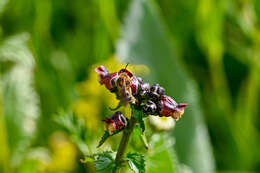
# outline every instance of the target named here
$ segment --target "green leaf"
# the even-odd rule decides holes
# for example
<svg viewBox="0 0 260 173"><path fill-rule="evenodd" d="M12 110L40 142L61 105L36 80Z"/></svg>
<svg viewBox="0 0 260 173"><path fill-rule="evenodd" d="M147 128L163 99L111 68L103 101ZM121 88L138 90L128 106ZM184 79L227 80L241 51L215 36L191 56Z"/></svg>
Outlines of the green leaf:
<svg viewBox="0 0 260 173"><path fill-rule="evenodd" d="M140 119L138 119L138 122L143 133L145 130L145 126L143 118L140 117Z"/></svg>
<svg viewBox="0 0 260 173"><path fill-rule="evenodd" d="M145 124L143 119L145 116L143 112L143 111L136 109L132 106L132 114L136 119L139 124L142 131L143 133L145 130Z"/></svg>
<svg viewBox="0 0 260 173"><path fill-rule="evenodd" d="M104 142L110 137L115 135L124 130L125 129L120 129L122 130L118 130L114 132L111 134L110 135L108 131L105 131L105 132L100 141L97 147L98 148L103 145Z"/></svg>
<svg viewBox="0 0 260 173"><path fill-rule="evenodd" d="M140 137L146 149L149 149L149 145L147 141L147 139L145 133L141 133L143 134L140 134Z"/></svg>
<svg viewBox="0 0 260 173"><path fill-rule="evenodd" d="M142 154L138 153L128 153L127 156L127 161L130 168L136 173L145 173L145 163L144 156Z"/></svg>
<svg viewBox="0 0 260 173"><path fill-rule="evenodd" d="M166 90L166 94L174 97L177 102L183 102L188 104L182 119L179 120L173 134L176 138L176 145L175 145L179 160L183 163L191 167L194 172L205 173L210 173L214 171L215 166L207 129L204 123L201 110L199 104L199 96L196 84L188 75L180 60L176 55L175 48L171 41L171 37L166 31L163 21L160 17L158 9L153 0L133 0L130 6L130 9L126 18L122 36L118 43L117 50L118 57L124 57L120 60L134 64L145 64L151 69L149 82L154 83L160 83ZM165 160L161 157L161 161Z"/></svg>
<svg viewBox="0 0 260 173"><path fill-rule="evenodd" d="M100 141L97 147L98 149L110 136L110 135L108 131L105 131L105 132Z"/></svg>
<svg viewBox="0 0 260 173"><path fill-rule="evenodd" d="M140 130L139 137L140 135L140 138L142 141L146 149L150 148L149 147L149 145L148 145L146 137L144 133L145 129L145 124L143 118L147 116L142 112L144 111L139 110L134 108L134 106L132 106L132 114L136 119L138 124L137 125L138 130Z"/></svg>
<svg viewBox="0 0 260 173"><path fill-rule="evenodd" d="M115 153L113 152L103 152L105 153L96 154L94 155L94 159L96 170L97 173L112 173L114 170L116 165L114 160L115 158Z"/></svg>
<svg viewBox="0 0 260 173"><path fill-rule="evenodd" d="M80 160L81 162L81 163L94 162L94 159L92 157L86 156L85 158Z"/></svg>
<svg viewBox="0 0 260 173"><path fill-rule="evenodd" d="M136 140L141 140L142 144L141 142L140 144L146 148L147 149L149 149L149 145L147 141L145 133L143 132L142 131L139 125L140 124L137 124L133 131L132 137L130 137L134 139L134 147L138 147L139 145L139 142Z"/></svg>

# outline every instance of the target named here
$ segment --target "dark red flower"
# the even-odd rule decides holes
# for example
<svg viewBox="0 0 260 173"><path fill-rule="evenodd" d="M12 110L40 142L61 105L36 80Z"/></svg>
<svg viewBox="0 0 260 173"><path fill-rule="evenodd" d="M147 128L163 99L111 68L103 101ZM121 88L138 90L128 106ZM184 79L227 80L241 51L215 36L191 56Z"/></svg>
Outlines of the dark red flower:
<svg viewBox="0 0 260 173"><path fill-rule="evenodd" d="M150 90L150 86L149 83L142 83L140 86L140 90L138 95L141 99L145 99L145 98L149 97Z"/></svg>
<svg viewBox="0 0 260 173"><path fill-rule="evenodd" d="M157 108L156 104L152 101L150 100L149 99L143 107L143 112L147 114L154 115L156 114Z"/></svg>
<svg viewBox="0 0 260 173"><path fill-rule="evenodd" d="M104 120L103 120L105 123L105 128L110 134L114 133L114 132L122 129L127 127L127 118L121 113L123 112L118 111L117 112L113 114L108 118L107 118Z"/></svg>
<svg viewBox="0 0 260 173"><path fill-rule="evenodd" d="M109 72L105 66L102 65L100 66L96 68L95 67L95 71L99 74L99 76L98 80L101 85L103 85L104 84L108 90L113 91L113 90L115 87L115 81L118 76L118 73L117 72L113 73L109 73Z"/></svg>
<svg viewBox="0 0 260 173"><path fill-rule="evenodd" d="M141 84L140 80L137 80L139 79L135 76L134 75L131 81L131 84L130 85L132 93L134 96L137 95L141 86Z"/></svg>
<svg viewBox="0 0 260 173"><path fill-rule="evenodd" d="M159 104L160 112L159 110L159 115L162 116L166 116L166 117L170 116L177 120L182 116L184 112L184 108L185 108L187 104L181 103L183 104L177 104L176 101L171 98L172 97L167 96L163 96L161 100L160 100L158 104Z"/></svg>
<svg viewBox="0 0 260 173"><path fill-rule="evenodd" d="M159 98L165 94L165 89L158 84L155 84L151 86L150 91L150 96L155 100L161 99Z"/></svg>

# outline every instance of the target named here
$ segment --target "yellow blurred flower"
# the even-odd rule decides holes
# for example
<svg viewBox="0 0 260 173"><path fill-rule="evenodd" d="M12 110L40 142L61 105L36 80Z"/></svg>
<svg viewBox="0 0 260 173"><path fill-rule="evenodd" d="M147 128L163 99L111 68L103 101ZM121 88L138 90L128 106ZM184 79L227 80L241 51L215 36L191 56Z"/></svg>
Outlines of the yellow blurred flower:
<svg viewBox="0 0 260 173"><path fill-rule="evenodd" d="M99 118L99 113L100 113L98 108L95 108L100 106L100 104L97 100L93 99L88 100L84 99L81 99L76 102L76 108L75 110L77 115L85 119L86 126L91 130L95 129L100 122L98 116Z"/></svg>
<svg viewBox="0 0 260 173"><path fill-rule="evenodd" d="M68 140L66 136L61 132L55 132L50 138L49 144L51 149L51 159L50 163L46 164L46 166L44 172L66 172L75 170L77 159L77 152L76 148L72 143L72 142Z"/></svg>

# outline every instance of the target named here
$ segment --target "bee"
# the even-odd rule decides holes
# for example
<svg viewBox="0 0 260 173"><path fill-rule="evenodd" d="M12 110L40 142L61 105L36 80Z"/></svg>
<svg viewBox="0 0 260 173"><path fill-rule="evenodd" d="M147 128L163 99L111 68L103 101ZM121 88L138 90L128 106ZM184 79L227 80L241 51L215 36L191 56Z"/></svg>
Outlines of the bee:
<svg viewBox="0 0 260 173"><path fill-rule="evenodd" d="M126 69L128 65L128 63L125 68L120 70L119 73L118 77L115 80L115 84L117 88L117 95L120 100L120 104L126 106L129 102L130 104L134 104L136 103L136 99L135 98L132 94L131 83L132 85L133 74Z"/></svg>

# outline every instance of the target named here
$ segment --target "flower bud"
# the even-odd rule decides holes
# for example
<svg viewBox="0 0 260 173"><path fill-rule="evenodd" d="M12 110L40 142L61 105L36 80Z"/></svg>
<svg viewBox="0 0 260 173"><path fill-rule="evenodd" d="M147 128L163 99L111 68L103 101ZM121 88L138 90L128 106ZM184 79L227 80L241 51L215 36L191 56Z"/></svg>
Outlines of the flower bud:
<svg viewBox="0 0 260 173"><path fill-rule="evenodd" d="M150 95L153 99L157 100L158 99L165 94L165 89L158 84L154 84L150 89Z"/></svg>
<svg viewBox="0 0 260 173"><path fill-rule="evenodd" d="M104 120L103 120L105 124L105 128L109 133L110 134L114 133L116 131L121 130L127 127L127 118L121 113L123 112L118 111L117 112L113 114L108 118L107 118Z"/></svg>
<svg viewBox="0 0 260 173"><path fill-rule="evenodd" d="M166 117L170 116L177 120L182 116L184 112L184 108L186 107L186 104L182 103L183 104L177 104L176 101L171 98L172 97L167 96L163 96L161 100L159 101L158 105L160 110L159 111L159 115L162 116L166 116Z"/></svg>
<svg viewBox="0 0 260 173"><path fill-rule="evenodd" d="M139 94L140 98L145 98L149 96L150 88L150 87L149 83L144 83L143 85L142 83L140 89Z"/></svg>
<svg viewBox="0 0 260 173"><path fill-rule="evenodd" d="M112 93L115 89L115 81L118 75L118 73L117 72L113 73L109 73L109 72L105 66L102 65L100 66L96 68L95 67L95 71L99 74L99 76L98 80L101 85L103 85L104 84L108 90L110 90Z"/></svg>
<svg viewBox="0 0 260 173"><path fill-rule="evenodd" d="M157 110L157 106L156 105L153 101L149 100L147 102L143 107L143 109L144 113L148 114L153 115L155 114Z"/></svg>
<svg viewBox="0 0 260 173"><path fill-rule="evenodd" d="M143 79L141 77L137 77L137 79L141 85L143 83Z"/></svg>
<svg viewBox="0 0 260 173"><path fill-rule="evenodd" d="M132 93L134 96L137 95L138 91L139 92L141 85L140 80L135 76L133 76L132 80L130 85Z"/></svg>

